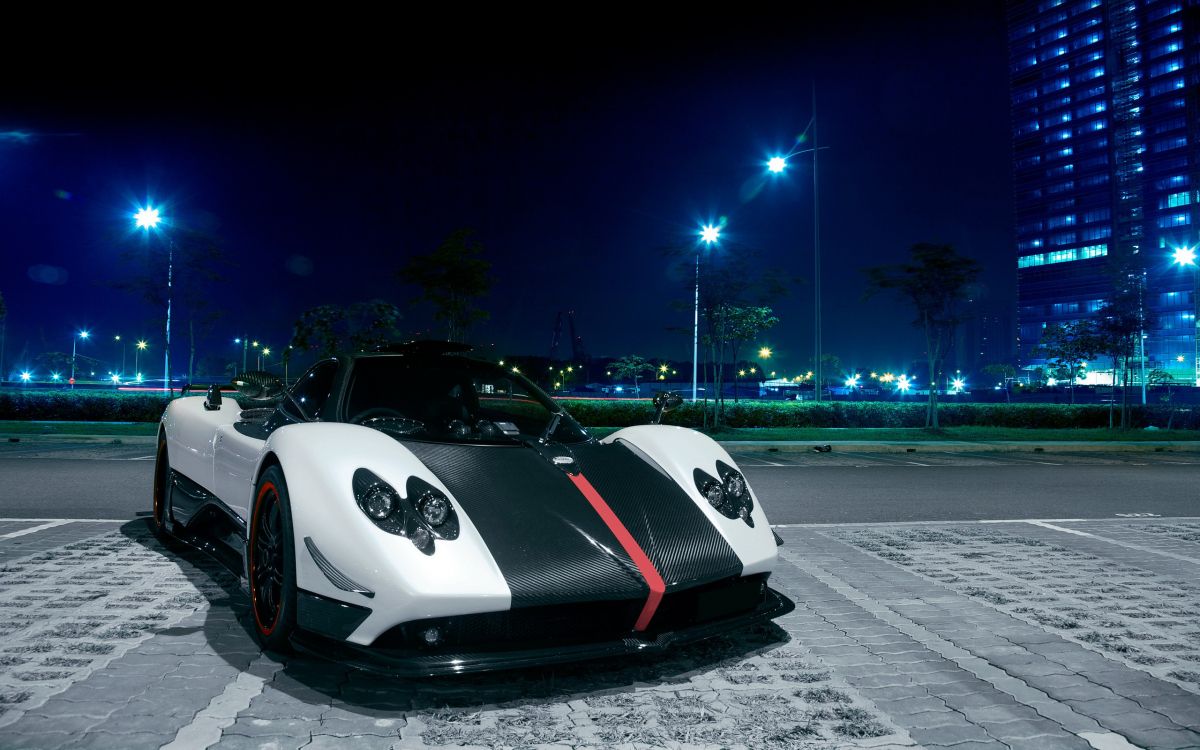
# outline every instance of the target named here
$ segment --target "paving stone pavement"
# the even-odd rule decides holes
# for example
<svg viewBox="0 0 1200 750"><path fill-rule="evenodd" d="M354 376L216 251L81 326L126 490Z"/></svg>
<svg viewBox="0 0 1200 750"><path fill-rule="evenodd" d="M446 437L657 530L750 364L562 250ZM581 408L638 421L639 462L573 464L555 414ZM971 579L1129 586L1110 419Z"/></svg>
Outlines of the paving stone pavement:
<svg viewBox="0 0 1200 750"><path fill-rule="evenodd" d="M773 584L797 603L796 610L776 622L660 656L446 679L398 680L303 657L263 653L249 634L247 599L233 576L201 554L161 546L141 520L121 524L67 523L5 538L46 522L0 522L0 748L435 748L441 747L902 748L1171 748L1200 747L1200 525L1188 520L1062 522L1052 527L1018 523L781 528L786 544Z"/></svg>

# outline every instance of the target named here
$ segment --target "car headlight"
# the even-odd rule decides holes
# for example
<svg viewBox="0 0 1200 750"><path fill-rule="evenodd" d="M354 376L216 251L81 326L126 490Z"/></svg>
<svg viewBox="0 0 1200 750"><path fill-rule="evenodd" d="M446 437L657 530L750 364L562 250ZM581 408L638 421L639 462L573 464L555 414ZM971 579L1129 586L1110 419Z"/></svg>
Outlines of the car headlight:
<svg viewBox="0 0 1200 750"><path fill-rule="evenodd" d="M358 469L353 476L352 485L356 502L362 511L377 527L386 532L409 538L417 548L427 555L433 554L436 540L452 540L458 538L459 528L457 516L449 499L441 491L417 477L409 477L405 487L406 492L403 497L393 486L367 469Z"/></svg>
<svg viewBox="0 0 1200 750"><path fill-rule="evenodd" d="M739 519L753 528L754 522L752 517L753 501L744 476L735 468L721 461L717 461L716 466L719 479L700 469L695 469L693 477L698 489L713 508L729 519Z"/></svg>
<svg viewBox="0 0 1200 750"><path fill-rule="evenodd" d="M446 520L449 514L449 502L441 493L425 492L417 502L417 508L421 516L430 526L435 527L441 526Z"/></svg>
<svg viewBox="0 0 1200 750"><path fill-rule="evenodd" d="M728 474L725 476L724 487L725 492L730 496L734 498L739 498L746 494L746 483L743 476L735 470L730 469Z"/></svg>
<svg viewBox="0 0 1200 750"><path fill-rule="evenodd" d="M369 488L360 504L369 517L377 521L386 519L397 507L397 498L394 490L390 486L375 484Z"/></svg>
<svg viewBox="0 0 1200 750"><path fill-rule="evenodd" d="M720 510L725 502L725 492L720 482L712 479L706 480L701 488L701 492L713 507Z"/></svg>

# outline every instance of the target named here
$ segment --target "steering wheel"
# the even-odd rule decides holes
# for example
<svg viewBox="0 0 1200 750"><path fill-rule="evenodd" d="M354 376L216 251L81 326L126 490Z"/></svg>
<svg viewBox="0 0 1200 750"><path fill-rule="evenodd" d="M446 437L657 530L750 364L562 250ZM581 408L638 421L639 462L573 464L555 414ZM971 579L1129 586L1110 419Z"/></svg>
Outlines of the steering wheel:
<svg viewBox="0 0 1200 750"><path fill-rule="evenodd" d="M349 421L355 424L361 424L368 419L385 418L407 419L409 418L398 410L386 407L371 407L360 412L352 417Z"/></svg>

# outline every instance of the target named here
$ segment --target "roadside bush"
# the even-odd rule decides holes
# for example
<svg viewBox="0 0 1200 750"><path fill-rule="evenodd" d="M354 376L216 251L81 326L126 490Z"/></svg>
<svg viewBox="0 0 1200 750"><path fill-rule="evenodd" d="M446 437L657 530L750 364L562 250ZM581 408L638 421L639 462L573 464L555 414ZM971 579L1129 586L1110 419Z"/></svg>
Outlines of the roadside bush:
<svg viewBox="0 0 1200 750"><path fill-rule="evenodd" d="M731 428L787 427L852 428L919 428L925 426L925 403L859 402L841 401L819 402L742 401L726 403L725 422ZM942 403L939 408L939 422L944 427L981 426L1020 428L1103 428L1108 426L1109 408L1105 405L970 403ZM562 403L582 425L620 427L651 423L655 411L648 400L589 400L563 399ZM1171 417L1172 428L1200 429L1200 410L1174 409L1158 405L1142 407L1132 408L1132 424L1136 427L1154 426L1165 427ZM665 416L664 423L699 428L703 423L702 406L687 403Z"/></svg>
<svg viewBox="0 0 1200 750"><path fill-rule="evenodd" d="M128 393L79 389L75 390L0 390L0 419L29 421L36 420L147 422L157 422L161 416L168 400L165 395L144 393Z"/></svg>
<svg viewBox="0 0 1200 750"><path fill-rule="evenodd" d="M789 427L844 428L921 428L925 421L925 404L920 402L893 402L847 401L819 402L744 401L726 404L725 425L734 428ZM157 393L133 393L93 390L42 390L0 389L0 420L40 420L158 422L169 398ZM939 408L939 423L946 427L971 426L1021 428L1107 428L1109 410L1106 405L971 403L944 403ZM621 427L651 423L655 412L650 400L561 399L562 403L583 426ZM1132 408L1132 426L1186 429L1200 429L1200 408L1181 408L1164 405L1139 406ZM703 404L686 403L664 416L664 423L698 428L703 425Z"/></svg>

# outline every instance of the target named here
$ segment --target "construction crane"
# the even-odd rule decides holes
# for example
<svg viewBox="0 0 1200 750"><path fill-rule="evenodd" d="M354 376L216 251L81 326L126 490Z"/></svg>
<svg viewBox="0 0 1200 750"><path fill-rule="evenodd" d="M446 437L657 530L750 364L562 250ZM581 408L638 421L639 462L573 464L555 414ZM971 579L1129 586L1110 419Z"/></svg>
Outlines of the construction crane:
<svg viewBox="0 0 1200 750"><path fill-rule="evenodd" d="M585 365L587 361L587 356L582 339L576 332L575 311L559 311L556 318L550 350L549 359L553 363L557 356L561 338L564 317L566 317L569 327L571 342L572 360L577 362L581 365Z"/></svg>

